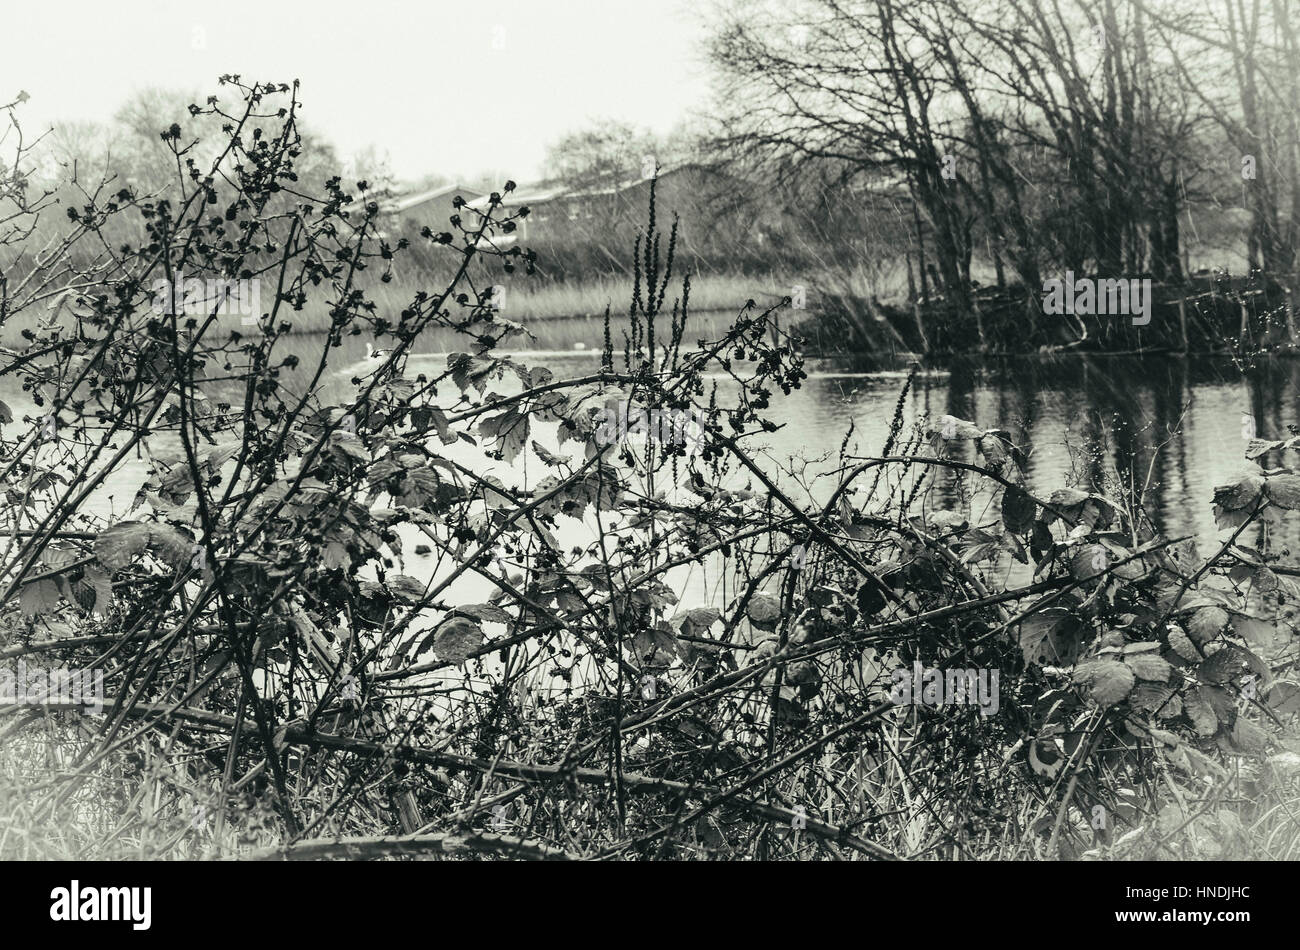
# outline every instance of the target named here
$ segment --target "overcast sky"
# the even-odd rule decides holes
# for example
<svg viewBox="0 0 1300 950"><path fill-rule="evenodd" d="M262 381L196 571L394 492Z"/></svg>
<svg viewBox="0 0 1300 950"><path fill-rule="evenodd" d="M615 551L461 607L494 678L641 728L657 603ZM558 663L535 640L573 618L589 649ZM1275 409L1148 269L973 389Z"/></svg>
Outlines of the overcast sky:
<svg viewBox="0 0 1300 950"><path fill-rule="evenodd" d="M336 0L227 0L209 5L157 0L28 0L6 6L0 45L0 101L7 101L24 88L33 98L19 114L29 132L63 118L108 120L133 90L153 85L217 93L216 76L229 72L265 81L302 80L303 118L334 141L345 158L370 143L387 150L398 177L499 171L524 181L538 174L546 143L594 118L613 117L665 132L701 104L708 87L700 60L700 21L685 0L370 0L358 4Z"/></svg>

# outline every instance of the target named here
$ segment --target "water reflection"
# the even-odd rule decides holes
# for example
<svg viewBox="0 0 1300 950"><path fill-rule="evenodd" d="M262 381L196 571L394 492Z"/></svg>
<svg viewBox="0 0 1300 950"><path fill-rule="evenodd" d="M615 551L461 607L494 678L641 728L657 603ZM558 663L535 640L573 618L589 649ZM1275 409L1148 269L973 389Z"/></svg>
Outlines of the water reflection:
<svg viewBox="0 0 1300 950"><path fill-rule="evenodd" d="M1210 506L1214 485L1228 480L1242 465L1250 419L1262 438L1284 437L1296 422L1300 364L1286 359L1265 359L1244 370L1226 360L1068 355L991 361L957 360L921 370L905 403L905 419L948 413L974 422L982 428L1004 428L1028 454L1030 486L1044 494L1069 482L1098 489L1117 480L1144 493L1148 514L1167 533L1213 536L1215 529ZM762 447L772 468L793 457L834 456L852 425L850 449L867 456L882 448L909 367L903 362L866 359L810 361L805 386L788 397L774 396L771 418L781 428L750 443ZM558 377L588 373L598 366L604 323L596 317L539 324L533 337L510 345L520 362L549 366ZM330 354L322 399L343 401L351 389L350 376L365 364L367 339L352 336ZM465 338L433 334L423 340L408 366L408 375L433 375L446 367L446 353L467 349ZM322 353L323 336L290 337L277 349L298 355L301 368L287 379L291 386L307 381ZM714 336L729 322L729 314L694 317L686 340ZM34 411L12 377L0 379L0 396L19 413ZM943 498L956 498L959 476L943 471L935 477ZM125 471L112 480L125 488L130 479ZM1268 467L1284 463L1275 456L1261 460ZM974 511L979 518L997 517L994 512Z"/></svg>
<svg viewBox="0 0 1300 950"><path fill-rule="evenodd" d="M1296 422L1297 363L1283 359L1263 361L1244 373L1228 360L1081 356L1027 358L981 363L960 360L947 366L948 373L922 373L908 402L908 415L948 413L985 428L1004 428L1027 453L1030 485L1043 493L1071 482L1085 488L1102 488L1117 481L1143 495L1149 516L1168 533L1213 535L1215 528L1211 510L1212 490L1242 468L1250 418L1262 437L1276 437ZM777 406L795 432L818 434L818 442L837 440L852 421L871 452L882 445L900 386L898 379L875 375L856 380L815 374L804 393ZM938 484L953 489L955 476L942 473ZM1264 465L1283 465L1283 459L1267 457ZM791 449L803 440L787 439Z"/></svg>

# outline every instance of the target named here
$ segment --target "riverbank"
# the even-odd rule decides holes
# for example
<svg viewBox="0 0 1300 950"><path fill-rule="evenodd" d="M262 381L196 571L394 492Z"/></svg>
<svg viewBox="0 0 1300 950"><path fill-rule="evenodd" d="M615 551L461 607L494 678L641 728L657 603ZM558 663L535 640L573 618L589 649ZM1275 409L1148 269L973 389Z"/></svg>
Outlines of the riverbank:
<svg viewBox="0 0 1300 950"><path fill-rule="evenodd" d="M1224 275L1201 275L1177 284L1150 283L1142 314L1125 311L1119 313L1047 312L1041 294L1027 294L1023 288L981 288L974 291L970 306L959 310L941 297L907 305L848 294L828 294L820 297L818 318L799 324L810 352L827 355L867 352L1004 356L1073 351L1096 353L1146 355L1165 353L1191 355L1291 354L1297 350L1296 318L1288 287L1295 279L1235 278Z"/></svg>
<svg viewBox="0 0 1300 950"><path fill-rule="evenodd" d="M625 317L631 293L631 278L606 276L578 283L550 281L519 275L481 275L476 285L504 319L525 323L602 317L607 308L616 319ZM726 313L733 317L752 299L762 309L778 306L792 292L790 284L771 278L726 274L692 276L689 302L692 315ZM364 290L379 314L397 313L408 306L417 293L445 286L446 275L405 275L399 273L389 282L374 281ZM54 320L69 320L74 308L66 304L51 310L29 309L9 319L0 329L0 345L22 350L26 345L23 332ZM328 300L324 296L283 318L291 321L294 333L321 333L328 330L331 322ZM273 292L260 293L261 310L268 311L273 304ZM241 326L238 313L222 316L237 328ZM665 310L671 310L671 300L665 300Z"/></svg>
<svg viewBox="0 0 1300 950"><path fill-rule="evenodd" d="M881 301L857 281L842 282L833 290L772 275L711 274L692 276L689 300L692 320L711 325L721 314L733 319L751 300L759 311L779 307L789 298L788 314L808 356L837 358L873 355L898 360L975 355L1002 358L1048 353L1131 355L1239 356L1245 354L1292 355L1300 342L1286 285L1273 280L1199 276L1181 284L1152 284L1148 312L1139 318L1129 314L1044 313L1042 305L1019 289L977 288L970 309L959 313L943 298L908 304L900 296ZM603 314L609 309L617 348L630 294L630 279L609 274L579 283L483 272L474 282L479 294L504 319L521 323L540 337L556 336L558 348L582 348L603 343ZM420 272L394 275L391 281L374 280L365 290L378 315L399 314L419 292L442 286L447 276ZM21 351L27 346L23 333L51 323L72 321L76 308L68 298L48 309L28 308L0 325L0 345ZM297 335L326 333L331 322L328 298L324 293L297 312L281 311ZM552 323L588 324L599 321L601 331L566 333ZM247 332L240 313L221 315L231 328ZM260 294L260 311L272 308L271 294Z"/></svg>

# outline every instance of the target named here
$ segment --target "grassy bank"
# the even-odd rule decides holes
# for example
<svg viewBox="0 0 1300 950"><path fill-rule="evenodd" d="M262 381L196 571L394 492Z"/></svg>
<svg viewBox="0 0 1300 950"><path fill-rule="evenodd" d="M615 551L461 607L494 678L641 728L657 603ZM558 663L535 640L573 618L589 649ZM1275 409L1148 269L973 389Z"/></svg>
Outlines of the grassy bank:
<svg viewBox="0 0 1300 950"><path fill-rule="evenodd" d="M607 277L577 283L544 281L517 275L498 284L481 280L474 285L481 294L492 295L494 285L504 289L495 296L502 318L522 322L540 321L603 315L607 306L616 317L627 311L628 281ZM707 275L692 278L689 302L692 312L738 312L750 298L761 308L773 307L792 292L793 282L739 275ZM399 275L389 282L374 280L366 289L368 297L376 303L376 314L392 318L408 306L418 292L442 285L446 278ZM0 329L0 345L23 349L26 345L22 332L71 320L75 307L67 305L49 310L31 308L11 317ZM320 293L298 313L281 312L292 324L294 333L317 333L329 329L329 293ZM266 312L273 305L273 297L263 288L260 308ZM234 328L241 326L237 314L226 317ZM671 309L672 299L665 299L665 307Z"/></svg>

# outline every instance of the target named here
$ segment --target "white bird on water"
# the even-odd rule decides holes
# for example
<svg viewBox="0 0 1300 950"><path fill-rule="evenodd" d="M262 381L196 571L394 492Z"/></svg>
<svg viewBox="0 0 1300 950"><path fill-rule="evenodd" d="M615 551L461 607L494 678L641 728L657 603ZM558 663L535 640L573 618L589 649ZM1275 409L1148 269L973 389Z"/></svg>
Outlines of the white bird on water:
<svg viewBox="0 0 1300 950"><path fill-rule="evenodd" d="M391 349L374 349L371 342L366 342L366 354L362 359L341 371L344 374L356 376L367 375L377 369L385 358L391 353Z"/></svg>

